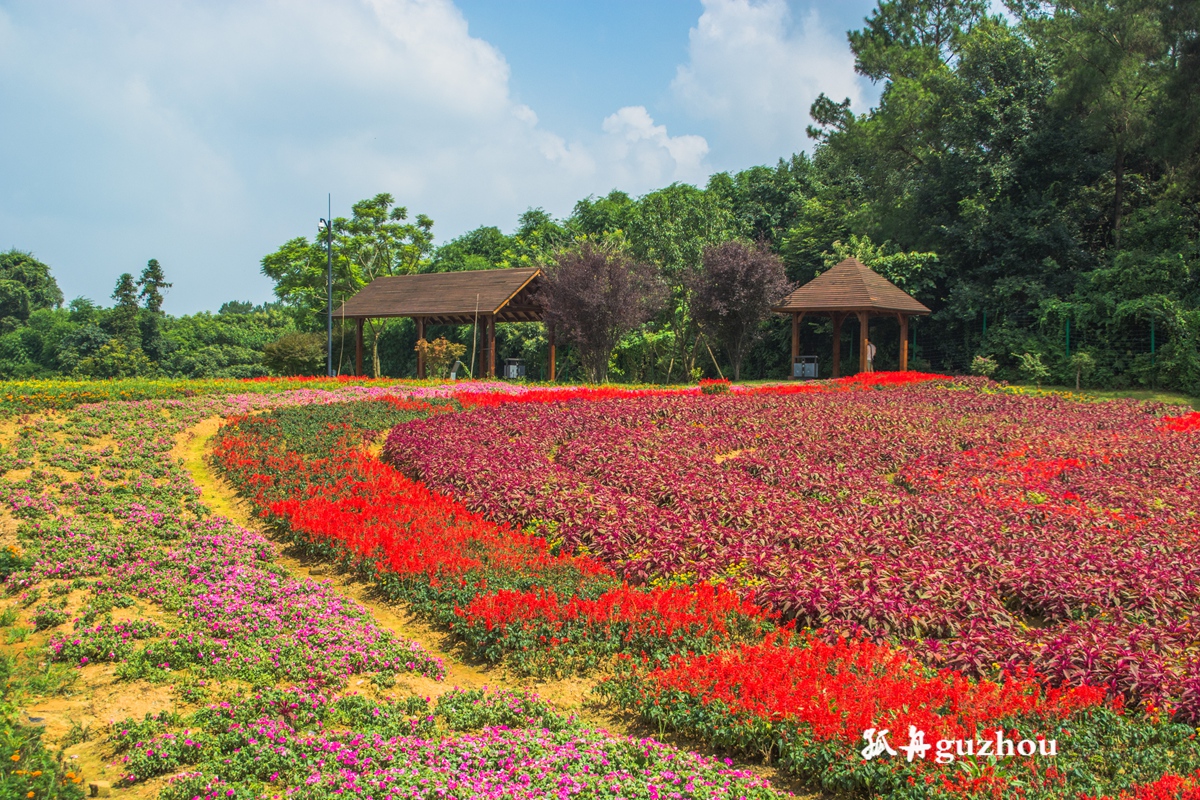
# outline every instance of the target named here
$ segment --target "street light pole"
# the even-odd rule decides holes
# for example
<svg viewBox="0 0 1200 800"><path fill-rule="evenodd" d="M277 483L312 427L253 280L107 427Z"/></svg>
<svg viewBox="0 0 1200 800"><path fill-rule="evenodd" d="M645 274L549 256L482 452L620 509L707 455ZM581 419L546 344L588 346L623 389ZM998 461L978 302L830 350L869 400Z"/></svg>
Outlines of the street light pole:
<svg viewBox="0 0 1200 800"><path fill-rule="evenodd" d="M327 218L320 220L325 231L327 243L327 377L333 377L332 350L332 323L333 319L332 310L333 297L332 292L332 232L331 193L327 198L328 205Z"/></svg>

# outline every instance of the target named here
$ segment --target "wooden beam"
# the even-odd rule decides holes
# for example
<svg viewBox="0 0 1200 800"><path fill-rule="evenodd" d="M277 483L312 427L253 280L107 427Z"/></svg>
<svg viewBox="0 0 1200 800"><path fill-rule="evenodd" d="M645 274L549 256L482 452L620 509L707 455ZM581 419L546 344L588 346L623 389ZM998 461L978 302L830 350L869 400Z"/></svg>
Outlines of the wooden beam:
<svg viewBox="0 0 1200 800"><path fill-rule="evenodd" d="M860 310L857 314L860 323L859 340L859 372L868 372L868 367L869 323L868 312Z"/></svg>
<svg viewBox="0 0 1200 800"><path fill-rule="evenodd" d="M496 352L495 329L495 314L490 314L487 318L487 355L488 359L487 372L488 378L496 378Z"/></svg>
<svg viewBox="0 0 1200 800"><path fill-rule="evenodd" d="M426 377L425 372L425 362L423 350L418 350L417 361L417 379L423 379ZM425 319L422 317L416 317L417 339L421 340L425 339Z"/></svg>
<svg viewBox="0 0 1200 800"><path fill-rule="evenodd" d="M791 354L792 354L791 365L789 369L789 378L795 378L795 365L799 356L799 320L800 316L798 312L792 312L792 319Z"/></svg>
<svg viewBox="0 0 1200 800"><path fill-rule="evenodd" d="M549 382L556 382L556 348L554 327L551 324L548 328L549 358Z"/></svg>
<svg viewBox="0 0 1200 800"><path fill-rule="evenodd" d="M900 313L899 315L900 329L900 371L908 371L909 341L909 318L907 314Z"/></svg>
<svg viewBox="0 0 1200 800"><path fill-rule="evenodd" d="M363 363L364 351L364 318L358 317L356 321L355 358L355 376L364 376L364 367Z"/></svg>
<svg viewBox="0 0 1200 800"><path fill-rule="evenodd" d="M832 378L836 378L840 377L841 342L841 331L842 325L845 315L844 313L836 313L832 314L833 326Z"/></svg>

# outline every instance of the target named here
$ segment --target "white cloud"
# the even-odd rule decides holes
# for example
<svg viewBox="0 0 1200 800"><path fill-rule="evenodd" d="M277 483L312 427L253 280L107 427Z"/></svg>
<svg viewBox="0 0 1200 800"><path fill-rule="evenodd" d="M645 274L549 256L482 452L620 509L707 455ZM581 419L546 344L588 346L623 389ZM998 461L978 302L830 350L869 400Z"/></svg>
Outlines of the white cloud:
<svg viewBox="0 0 1200 800"><path fill-rule="evenodd" d="M722 151L726 159L732 156L759 162L812 147L805 133L811 104L822 91L837 101L849 96L856 110L863 107L861 83L853 71L853 57L841 35L824 28L814 8L796 26L785 0L703 0L704 11L689 37L689 63L680 66L671 87L675 98L693 117L715 121L721 132Z"/></svg>
<svg viewBox="0 0 1200 800"><path fill-rule="evenodd" d="M21 158L0 160L0 246L32 249L51 264L67 294L106 299L119 272L139 270L151 256L161 259L175 285L166 305L174 313L214 307L228 298L267 298L270 283L258 274L258 260L288 238L311 233L327 192L333 191L336 213L347 213L350 202L387 190L411 210L433 216L440 239L486 223L510 228L523 208L536 204L562 215L582 196L619 187L638 194L674 180L704 180L707 143L699 136L672 136L641 107L623 108L575 142L542 127L534 110L516 101L509 90L509 64L494 46L470 34L467 21L450 0L360 0L333 4L311 0L222 3L199 0L104 3L88 0L48 4L30 0L0 8L0 107L6 108L0 148Z"/></svg>
<svg viewBox="0 0 1200 800"><path fill-rule="evenodd" d="M707 175L704 160L709 148L704 137L693 135L669 136L665 125L656 125L644 106L631 106L622 108L604 120L602 127L608 138L606 150L610 157L608 162L617 168L616 183L622 185L637 181L637 176L650 174L670 177L671 181L679 180L694 181Z"/></svg>

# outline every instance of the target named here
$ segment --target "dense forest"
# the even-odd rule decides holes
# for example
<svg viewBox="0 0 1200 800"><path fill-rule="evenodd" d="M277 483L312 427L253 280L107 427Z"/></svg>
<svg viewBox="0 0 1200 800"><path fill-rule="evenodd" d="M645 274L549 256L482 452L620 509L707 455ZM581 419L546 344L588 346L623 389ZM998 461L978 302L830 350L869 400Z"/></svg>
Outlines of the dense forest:
<svg viewBox="0 0 1200 800"><path fill-rule="evenodd" d="M1192 0L1085 0L1051 3L1017 0L996 16L984 0L884 0L849 38L858 70L882 90L874 109L855 115L847 102L822 96L812 106L812 151L738 172L714 174L703 188L678 183L636 198L620 191L580 200L564 220L531 208L510 233L483 226L435 248L432 219L410 213L385 193L354 205L351 216L332 221L335 304L380 275L552 264L594 242L656 272L666 292L655 314L619 338L606 371L612 380L659 381L729 373L729 352L703 330L694 287L706 250L737 239L775 253L793 285L806 281L852 254L930 306L934 314L913 321L910 342L914 368L965 373L977 355L995 360L998 378L1017 379L1020 356L1031 353L1047 366L1051 383L1072 382L1081 352L1089 355L1085 384L1109 387L1151 386L1200 393L1200 4ZM26 253L9 252L0 263L0 369L5 375L92 374L238 375L322 367L327 239L320 231L288 242L262 260L262 270L276 282L277 303L262 307L228 303L219 313L172 318L162 314L154 299L165 281L156 262L139 279L122 275L110 310L77 299L66 307L47 270ZM790 357L790 320L774 314L765 319L752 346L740 357L742 378L784 378ZM415 332L409 320L369 327L369 372L413 375ZM545 367L546 340L540 324L498 325L498 357L523 357L533 378ZM822 375L829 375L830 324L819 318L803 323L802 351L819 356ZM895 368L899 332L895 322L872 323L878 368ZM348 372L354 347L338 324L334 361ZM578 353L560 347L559 370L567 380L580 378ZM429 332L471 346L474 332L469 326ZM847 324L842 355L852 372L854 325Z"/></svg>

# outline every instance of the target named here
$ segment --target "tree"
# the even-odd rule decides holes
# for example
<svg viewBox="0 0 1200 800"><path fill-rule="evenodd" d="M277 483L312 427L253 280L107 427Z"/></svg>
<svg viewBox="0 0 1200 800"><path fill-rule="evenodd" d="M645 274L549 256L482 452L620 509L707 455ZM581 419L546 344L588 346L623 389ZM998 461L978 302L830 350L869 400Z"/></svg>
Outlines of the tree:
<svg viewBox="0 0 1200 800"><path fill-rule="evenodd" d="M165 281L165 274L157 259L150 259L136 283L139 290L139 296L143 302L143 307L148 311L154 314L160 314L164 297L163 290L171 288L172 284Z"/></svg>
<svg viewBox="0 0 1200 800"><path fill-rule="evenodd" d="M973 357L970 367L971 373L975 375L990 378L997 370L998 364L994 358L980 354L978 354Z"/></svg>
<svg viewBox="0 0 1200 800"><path fill-rule="evenodd" d="M589 381L604 382L607 378L609 359L617 343L624 334L651 319L661 309L666 291L652 266L633 260L617 243L585 240L576 246L559 252L545 268L545 279L539 293L539 300L545 309L544 321L553 327L559 337L576 348Z"/></svg>
<svg viewBox="0 0 1200 800"><path fill-rule="evenodd" d="M1054 57L1058 87L1055 100L1071 110L1082 112L1082 122L1103 140L1111 158L1113 180L1112 187L1111 228L1114 242L1119 244L1125 204L1127 160L1142 145L1152 128L1155 109L1161 106L1161 95L1167 88L1168 72L1163 65L1170 52L1162 15L1163 3L1159 0L1056 0L1052 2L1013 3L1022 8L1024 25L1047 53Z"/></svg>
<svg viewBox="0 0 1200 800"><path fill-rule="evenodd" d="M1090 372L1095 368L1096 364L1095 359L1086 351L1078 351L1070 356L1070 367L1075 371L1075 387L1076 391L1080 391L1081 379L1082 375Z"/></svg>
<svg viewBox="0 0 1200 800"><path fill-rule="evenodd" d="M703 254L701 270L693 280L691 304L692 312L702 331L724 347L733 369L733 380L739 380L743 360L751 345L759 338L761 325L770 316L770 309L790 291L792 284L787 278L781 260L762 245L754 246L737 240L706 248Z"/></svg>
<svg viewBox="0 0 1200 800"><path fill-rule="evenodd" d="M75 367L74 374L80 377L110 379L138 377L152 373L155 368L139 347L128 346L122 339L113 338L103 344L94 354L81 359Z"/></svg>
<svg viewBox="0 0 1200 800"><path fill-rule="evenodd" d="M501 268L537 266L549 259L558 250L569 245L572 240L571 231L556 221L543 208L529 208L519 216L517 228L508 240L508 244L497 265Z"/></svg>
<svg viewBox="0 0 1200 800"><path fill-rule="evenodd" d="M805 153L799 153L786 160L781 158L774 168L763 166L752 167L733 174L719 173L710 177L705 192L717 196L720 205L730 210L736 235L751 241L766 241L776 252L782 244L785 234L799 219L805 205L815 192L813 163Z"/></svg>
<svg viewBox="0 0 1200 800"><path fill-rule="evenodd" d="M61 307L63 296L47 265L37 260L29 253L13 249L0 254L0 328L11 330L26 322L33 311Z"/></svg>
<svg viewBox="0 0 1200 800"><path fill-rule="evenodd" d="M420 213L409 223L407 208L395 205L393 195L382 193L353 205L351 219L336 218L332 221L333 237L333 285L335 306L377 278L418 272L432 250L432 219ZM294 238L262 260L262 272L276 282L275 295L294 310L298 326L312 330L324 326L327 297L326 280L327 260L325 234L319 231L311 242L303 237ZM385 326L382 320L368 320L373 372L378 378L380 367L378 345Z"/></svg>
<svg viewBox="0 0 1200 800"><path fill-rule="evenodd" d="M856 58L856 71L874 81L885 80L895 82L907 79L922 79L931 71L951 67L957 59L965 39L971 30L987 14L988 4L987 0L882 0L866 21L866 28L848 33L849 42Z"/></svg>
<svg viewBox="0 0 1200 800"><path fill-rule="evenodd" d="M607 196L600 198L590 196L577 202L567 223L568 227L578 235L600 237L620 232L627 234L639 207L627 193L614 189Z"/></svg>
<svg viewBox="0 0 1200 800"><path fill-rule="evenodd" d="M205 378L215 377L236 378L250 378L272 374L262 361L265 346L279 339L283 334L295 332L293 322L285 312L273 304L255 307L248 302L245 312L202 313L165 318L162 332L166 354L159 367L172 377Z"/></svg>
<svg viewBox="0 0 1200 800"><path fill-rule="evenodd" d="M488 269L498 268L504 260L505 254L512 246L511 239L494 226L484 226L468 232L438 247L428 265L428 272L445 272Z"/></svg>
<svg viewBox="0 0 1200 800"><path fill-rule="evenodd" d="M466 346L459 343L452 343L442 336L430 342L424 339L418 339L414 350L423 357L427 368L434 378L444 378L448 373L451 365L465 354Z"/></svg>
<svg viewBox="0 0 1200 800"><path fill-rule="evenodd" d="M140 324L142 347L153 362L160 362L164 353L161 338L161 329L164 315L161 309L164 296L164 290L170 288L172 284L166 281L164 273L157 259L150 259L136 283L144 310L141 316Z"/></svg>
<svg viewBox="0 0 1200 800"><path fill-rule="evenodd" d="M75 321L73 329L63 337L57 350L56 357L57 367L62 373L69 374L76 372L78 366L85 359L95 354L113 338L91 320Z"/></svg>
<svg viewBox="0 0 1200 800"><path fill-rule="evenodd" d="M1194 88L1200 84L1200 5L1193 3L1169 3L1164 10L1164 30L1172 63L1169 67L1163 105L1171 112L1156 114L1156 134L1149 138L1158 143L1158 155L1174 168L1179 169L1188 180L1192 193L1200 189L1200 97Z"/></svg>
<svg viewBox="0 0 1200 800"><path fill-rule="evenodd" d="M678 361L689 375L694 369L699 337L695 335L695 325L689 309L690 276L699 269L704 247L724 241L737 234L732 212L718 192L709 192L687 184L676 183L638 199L636 214L631 218L628 240L632 257L657 266L671 291L666 323L672 332L673 345L668 375Z"/></svg>
<svg viewBox="0 0 1200 800"><path fill-rule="evenodd" d="M325 337L315 332L292 332L284 335L264 347L263 362L276 373L289 376L302 375L314 375L321 371L325 360Z"/></svg>
<svg viewBox="0 0 1200 800"><path fill-rule="evenodd" d="M135 281L131 273L123 273L118 279L112 298L115 302L107 317L107 328L112 336L123 343L128 351L141 350L141 334L139 328L139 308Z"/></svg>

